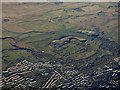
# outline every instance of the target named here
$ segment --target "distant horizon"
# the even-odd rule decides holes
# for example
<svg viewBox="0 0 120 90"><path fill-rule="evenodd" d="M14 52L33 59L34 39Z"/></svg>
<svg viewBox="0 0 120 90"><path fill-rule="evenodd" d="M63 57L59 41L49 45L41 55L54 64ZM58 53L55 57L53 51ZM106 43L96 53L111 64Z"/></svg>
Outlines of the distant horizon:
<svg viewBox="0 0 120 90"><path fill-rule="evenodd" d="M1 2L119 2L120 0L1 0Z"/></svg>

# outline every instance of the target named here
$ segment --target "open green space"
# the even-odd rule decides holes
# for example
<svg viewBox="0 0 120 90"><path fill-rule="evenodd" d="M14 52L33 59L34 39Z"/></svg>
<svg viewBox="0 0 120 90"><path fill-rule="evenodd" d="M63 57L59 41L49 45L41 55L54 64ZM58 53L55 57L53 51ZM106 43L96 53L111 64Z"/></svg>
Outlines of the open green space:
<svg viewBox="0 0 120 90"><path fill-rule="evenodd" d="M76 76L78 74L72 74L69 76L68 72L71 71L71 73L75 71L79 73L91 71L92 72L100 66L113 62L113 58L117 57L117 49L116 47L118 43L118 20L117 22L118 15L118 11L117 13L118 8L116 7L117 3L88 3L62 3L58 4L54 3L23 3L25 2L17 3L9 3L5 2L7 3L3 3L2 17L3 21L2 20L3 25L2 38L3 38L2 43L2 68L5 72L9 67L15 66L18 63L26 59L28 61L34 63L41 62L45 63L46 62L52 63L53 66L51 70L50 70L43 65L42 67L44 70L42 73L45 73L45 70L50 73L50 75L42 75L41 72L38 70L33 71L26 74L22 74L23 77L31 77L36 79L37 83L35 83L31 86L29 85L27 86L34 87L40 87L44 85L47 79L49 79L53 73L51 74L54 70L60 70L59 64L63 68L65 68L58 72L61 73L68 78ZM58 80L57 85L61 82L66 82L63 78ZM6 85L5 87L10 87L10 85ZM108 8L113 5L115 7Z"/></svg>

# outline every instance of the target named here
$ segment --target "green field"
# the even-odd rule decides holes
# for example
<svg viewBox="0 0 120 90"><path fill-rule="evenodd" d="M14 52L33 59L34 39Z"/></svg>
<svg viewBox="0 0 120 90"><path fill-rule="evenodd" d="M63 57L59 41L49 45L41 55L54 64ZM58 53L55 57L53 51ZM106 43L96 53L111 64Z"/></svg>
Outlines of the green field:
<svg viewBox="0 0 120 90"><path fill-rule="evenodd" d="M118 8L117 7L113 7L109 8L109 6L114 6L118 4L116 3L61 3L59 4L53 3L9 3L5 2L7 3L3 3L2 8L2 20L3 26L2 37L4 38L2 41L2 54L3 56L2 60L3 70L7 70L7 68L17 64L25 59L33 63L38 62L45 62L49 61L54 62L60 62L63 68L69 66L78 71L81 72L83 68L84 68L83 72L87 72L88 68L85 68L86 63L87 64L89 68L91 72L95 70L100 66L102 66L109 63L109 62L113 62L113 58L117 57L117 49L115 48L118 43L118 26L117 21L118 17L117 12ZM35 75L35 78L40 79L36 81L39 82L34 84L33 83L33 87L40 86L42 86L45 81L51 76L39 77L36 75L37 71L36 71L26 74L22 75L25 77L30 77L31 75ZM87 41L83 42L78 39L83 39ZM110 58L107 62L106 58L108 57ZM72 37L66 39L66 37L70 37L68 36ZM68 75L63 73L63 75ZM56 68L56 70L58 69L60 68ZM43 82L42 78L44 78ZM53 41L58 40L55 42ZM100 62L99 64L97 63Z"/></svg>

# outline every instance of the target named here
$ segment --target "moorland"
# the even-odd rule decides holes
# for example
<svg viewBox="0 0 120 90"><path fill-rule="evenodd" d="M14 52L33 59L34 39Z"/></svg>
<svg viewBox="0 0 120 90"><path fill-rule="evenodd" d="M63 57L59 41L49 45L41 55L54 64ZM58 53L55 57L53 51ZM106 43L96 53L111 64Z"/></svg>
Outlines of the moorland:
<svg viewBox="0 0 120 90"><path fill-rule="evenodd" d="M14 3L16 2L10 3L7 2L2 4L2 56L2 70L4 71L3 76L3 82L2 86L5 88L16 88L20 87L25 88L48 88L52 87L57 88L91 87L119 87L118 77L117 75L119 71L118 69L119 65L118 55L118 3L68 3L59 2L53 3L24 3L26 2L18 3ZM24 79L17 78L19 79L19 81L15 81L16 78L12 76L14 74Z"/></svg>

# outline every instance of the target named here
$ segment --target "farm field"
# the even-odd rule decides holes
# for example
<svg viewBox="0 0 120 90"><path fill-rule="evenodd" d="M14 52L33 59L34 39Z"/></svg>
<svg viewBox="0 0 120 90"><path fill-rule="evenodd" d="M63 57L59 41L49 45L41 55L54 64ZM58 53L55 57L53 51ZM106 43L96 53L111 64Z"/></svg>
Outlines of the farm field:
<svg viewBox="0 0 120 90"><path fill-rule="evenodd" d="M11 89L21 88L25 89L30 88L64 88L99 88L103 87L107 88L118 88L119 86L118 76L119 70L120 61L118 53L118 11L119 13L118 7L119 7L118 3L106 2L108 3L83 3L85 2L79 3L65 3L61 2L51 3L43 2L39 3L35 2L31 3L24 2L20 3L12 2L13 3L3 2L2 5L2 60L3 80L2 87L5 88L13 88Z"/></svg>

